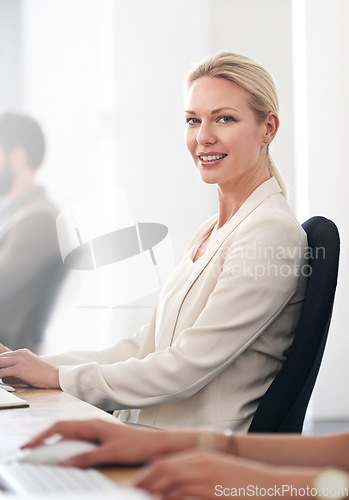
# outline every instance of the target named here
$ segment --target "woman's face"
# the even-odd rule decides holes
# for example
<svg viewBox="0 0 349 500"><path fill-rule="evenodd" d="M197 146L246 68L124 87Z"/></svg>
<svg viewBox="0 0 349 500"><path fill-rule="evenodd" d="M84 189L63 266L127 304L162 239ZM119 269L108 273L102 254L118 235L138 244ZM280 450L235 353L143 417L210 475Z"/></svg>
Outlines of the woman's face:
<svg viewBox="0 0 349 500"><path fill-rule="evenodd" d="M185 104L186 128L186 144L203 181L210 184L216 183L222 186L233 186L242 181L253 182L255 176L260 177L262 173L267 174L266 148L265 139L271 140L267 120L263 123L257 122L255 115L248 103L249 94L238 85L225 79L217 77L205 76L196 80L191 86L187 95Z"/></svg>

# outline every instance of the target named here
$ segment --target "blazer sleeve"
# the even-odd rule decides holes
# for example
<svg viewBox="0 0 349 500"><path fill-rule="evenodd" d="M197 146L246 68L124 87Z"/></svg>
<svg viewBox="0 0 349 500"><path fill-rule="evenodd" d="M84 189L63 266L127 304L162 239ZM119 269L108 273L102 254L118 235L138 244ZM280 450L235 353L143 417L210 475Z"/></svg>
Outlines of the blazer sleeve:
<svg viewBox="0 0 349 500"><path fill-rule="evenodd" d="M52 355L43 355L39 357L49 363L55 366L66 365L82 365L87 363L110 364L125 361L131 357L136 357L146 333L150 336L149 329L151 328L151 324L142 326L132 337L123 339L113 346L113 347L96 351L75 351Z"/></svg>
<svg viewBox="0 0 349 500"><path fill-rule="evenodd" d="M259 220L257 224L245 223L234 232L234 237L221 269L216 285L203 309L192 327L182 331L173 345L161 351L152 352L143 359L130 358L126 361L102 364L92 361L80 366L60 366L59 376L62 389L88 402L107 410L130 408L147 408L187 398L201 389L243 353L265 330L281 312L296 293L297 288L299 267L303 265L303 260L306 236L294 219L269 214L267 218ZM264 258L247 259L248 251L254 251L257 241L261 247L273 249L267 263ZM289 249L281 254L275 252L276 248ZM270 266L266 277L266 265Z"/></svg>

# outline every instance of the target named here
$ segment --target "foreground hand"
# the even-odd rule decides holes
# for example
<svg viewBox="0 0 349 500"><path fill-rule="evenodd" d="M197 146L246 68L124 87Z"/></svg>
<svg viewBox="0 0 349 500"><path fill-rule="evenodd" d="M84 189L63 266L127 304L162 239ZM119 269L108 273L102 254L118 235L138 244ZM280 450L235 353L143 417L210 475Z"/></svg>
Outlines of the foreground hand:
<svg viewBox="0 0 349 500"><path fill-rule="evenodd" d="M216 452L211 452L199 450L189 450L157 459L153 463L142 470L138 475L135 486L145 489L152 494L159 494L162 500L177 500L186 498L215 499L219 496L230 496L233 488L247 487L249 485L259 485L259 488L267 486L269 474L266 466L258 463Z"/></svg>
<svg viewBox="0 0 349 500"><path fill-rule="evenodd" d="M0 353L7 352L11 352L11 349L7 348L6 346L0 343Z"/></svg>
<svg viewBox="0 0 349 500"><path fill-rule="evenodd" d="M5 348L6 350L0 351L0 377L5 382L21 381L32 386L40 388L60 388L59 382L58 369L52 365L42 360L32 352L26 349L21 349L16 351L12 351Z"/></svg>
<svg viewBox="0 0 349 500"><path fill-rule="evenodd" d="M62 439L79 439L99 444L100 446L92 451L78 455L61 463L61 464L78 467L86 467L97 464L123 463L124 464L140 464L161 453L165 453L169 447L169 443L174 434L163 430L156 429L134 425L124 424L120 422L107 422L103 420L85 420L81 421L66 421L57 423L36 437L22 448L34 447L43 444L46 439L54 435L60 435ZM185 436L189 436L191 433L182 433L182 442ZM181 440L177 438L176 441Z"/></svg>

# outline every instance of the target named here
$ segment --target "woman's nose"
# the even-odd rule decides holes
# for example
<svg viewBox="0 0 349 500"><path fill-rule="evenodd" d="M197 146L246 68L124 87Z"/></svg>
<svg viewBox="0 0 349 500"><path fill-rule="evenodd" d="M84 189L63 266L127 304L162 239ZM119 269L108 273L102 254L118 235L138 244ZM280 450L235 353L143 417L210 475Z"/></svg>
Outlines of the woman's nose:
<svg viewBox="0 0 349 500"><path fill-rule="evenodd" d="M213 130L211 126L203 123L201 123L199 130L198 130L196 139L198 144L204 145L205 144L212 144L216 142L216 137Z"/></svg>

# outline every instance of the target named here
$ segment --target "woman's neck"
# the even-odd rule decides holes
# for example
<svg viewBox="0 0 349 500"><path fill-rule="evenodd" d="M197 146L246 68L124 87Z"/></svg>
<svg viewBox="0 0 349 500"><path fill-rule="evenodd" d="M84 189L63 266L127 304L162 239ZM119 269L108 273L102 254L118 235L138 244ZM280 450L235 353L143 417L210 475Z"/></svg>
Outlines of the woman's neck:
<svg viewBox="0 0 349 500"><path fill-rule="evenodd" d="M270 178L268 171L252 179L242 179L241 182L237 182L233 185L217 185L217 189L219 206L219 211L217 229L221 227L230 220L243 204L256 188Z"/></svg>

